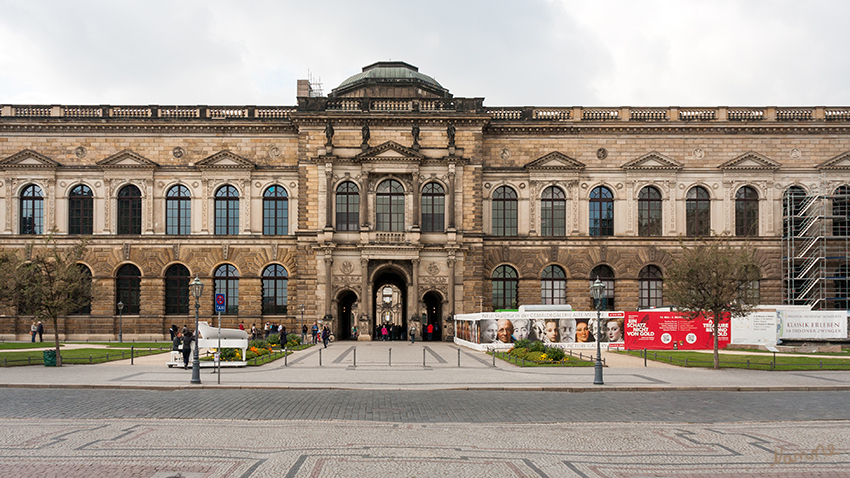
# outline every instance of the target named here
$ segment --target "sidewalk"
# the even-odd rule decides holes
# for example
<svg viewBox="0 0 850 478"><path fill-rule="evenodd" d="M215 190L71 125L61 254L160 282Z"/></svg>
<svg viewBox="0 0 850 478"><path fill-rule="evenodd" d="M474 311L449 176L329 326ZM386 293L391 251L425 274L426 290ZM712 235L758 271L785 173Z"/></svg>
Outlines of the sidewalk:
<svg viewBox="0 0 850 478"><path fill-rule="evenodd" d="M127 360L95 365L67 365L60 368L42 367L11 367L0 369L0 387L102 388L155 389L236 388L384 390L512 390L571 391L647 391L683 390L762 391L850 390L850 371L763 371L739 369L720 370L685 368L649 361L646 368L642 358L603 352L607 365L603 374L605 385L593 385L594 367L519 367L498 359L493 367L493 356L444 342L335 342L327 348L315 347L289 355L286 366L283 359L258 367L226 368L222 370L221 385L216 384L218 377L208 368L201 369L201 385L190 385L191 371L167 367L168 354L134 358L134 366Z"/></svg>

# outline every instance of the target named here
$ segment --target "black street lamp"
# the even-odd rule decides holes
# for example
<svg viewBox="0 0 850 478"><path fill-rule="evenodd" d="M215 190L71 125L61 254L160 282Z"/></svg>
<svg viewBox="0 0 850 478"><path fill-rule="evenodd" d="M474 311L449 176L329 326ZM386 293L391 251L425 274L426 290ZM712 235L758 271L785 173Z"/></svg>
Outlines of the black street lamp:
<svg viewBox="0 0 850 478"><path fill-rule="evenodd" d="M198 340L199 310L200 306L199 301L203 291L203 284L197 275L196 275L195 279L190 283L190 287L192 294L195 299L195 329L194 334L195 346L193 355L192 372L191 384L201 384L200 371Z"/></svg>
<svg viewBox="0 0 850 478"><path fill-rule="evenodd" d="M596 332L597 355L594 367L595 370L594 385L603 385L603 366L601 360L600 335L601 333L600 321L602 301L605 294L605 285L597 278L591 286L591 294L596 304L597 315Z"/></svg>
<svg viewBox="0 0 850 478"><path fill-rule="evenodd" d="M117 306L119 313L119 342L123 344L123 322L122 311L124 306L123 302L119 301L117 305Z"/></svg>

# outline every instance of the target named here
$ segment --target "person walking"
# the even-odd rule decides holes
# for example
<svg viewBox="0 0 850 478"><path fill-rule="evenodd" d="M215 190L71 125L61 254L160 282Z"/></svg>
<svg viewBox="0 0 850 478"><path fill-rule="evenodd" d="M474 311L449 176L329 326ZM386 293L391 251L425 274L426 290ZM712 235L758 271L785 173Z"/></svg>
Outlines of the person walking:
<svg viewBox="0 0 850 478"><path fill-rule="evenodd" d="M358 333L356 325L354 325L351 330L351 334L355 341L356 340L358 339Z"/></svg>
<svg viewBox="0 0 850 478"><path fill-rule="evenodd" d="M244 321L241 321L239 325L239 329L244 331L245 330Z"/></svg>
<svg viewBox="0 0 850 478"><path fill-rule="evenodd" d="M38 329L35 321L33 321L31 327L31 342L34 343L37 332Z"/></svg>
<svg viewBox="0 0 850 478"><path fill-rule="evenodd" d="M187 329L183 335L183 349L182 349L184 365L184 370L188 369L189 357L192 350L191 345L194 340L194 334Z"/></svg>
<svg viewBox="0 0 850 478"><path fill-rule="evenodd" d="M314 323L311 328L312 338L312 342L315 346L317 343L319 329L316 323Z"/></svg>
<svg viewBox="0 0 850 478"><path fill-rule="evenodd" d="M321 333L323 345L324 345L324 348L327 348L328 343L330 334L330 332L327 326L324 326Z"/></svg>
<svg viewBox="0 0 850 478"><path fill-rule="evenodd" d="M384 325L381 330L382 340L383 341L387 341L388 339L388 331L386 325Z"/></svg>
<svg viewBox="0 0 850 478"><path fill-rule="evenodd" d="M269 322L266 322L264 328L264 338L267 339L271 331L271 326Z"/></svg>
<svg viewBox="0 0 850 478"><path fill-rule="evenodd" d="M43 337L44 329L43 325L41 321L38 321L37 326L37 331L39 338L39 342L43 342Z"/></svg>
<svg viewBox="0 0 850 478"><path fill-rule="evenodd" d="M411 344L415 344L415 337L416 329L415 325L411 324L408 330L408 334L410 338Z"/></svg>
<svg viewBox="0 0 850 478"><path fill-rule="evenodd" d="M433 324L429 324L427 327L428 341L432 341L433 334L434 328Z"/></svg>
<svg viewBox="0 0 850 478"><path fill-rule="evenodd" d="M306 324L302 324L301 335L301 343L303 344L306 340L306 336L308 329Z"/></svg>
<svg viewBox="0 0 850 478"><path fill-rule="evenodd" d="M258 330L256 326L256 324L252 324L251 329L251 334L252 340L256 340L257 338Z"/></svg>

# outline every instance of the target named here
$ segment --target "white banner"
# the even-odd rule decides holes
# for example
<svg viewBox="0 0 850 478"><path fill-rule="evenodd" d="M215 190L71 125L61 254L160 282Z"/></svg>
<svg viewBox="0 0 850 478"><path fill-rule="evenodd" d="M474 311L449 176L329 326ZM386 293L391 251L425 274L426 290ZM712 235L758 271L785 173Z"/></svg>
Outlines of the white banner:
<svg viewBox="0 0 850 478"><path fill-rule="evenodd" d="M814 339L847 338L847 311L785 311L779 310L777 313L779 321L779 336L783 339Z"/></svg>
<svg viewBox="0 0 850 478"><path fill-rule="evenodd" d="M772 311L765 311L763 312L754 312L742 317L733 317L731 323L731 344L769 345L771 346L776 345L777 313Z"/></svg>

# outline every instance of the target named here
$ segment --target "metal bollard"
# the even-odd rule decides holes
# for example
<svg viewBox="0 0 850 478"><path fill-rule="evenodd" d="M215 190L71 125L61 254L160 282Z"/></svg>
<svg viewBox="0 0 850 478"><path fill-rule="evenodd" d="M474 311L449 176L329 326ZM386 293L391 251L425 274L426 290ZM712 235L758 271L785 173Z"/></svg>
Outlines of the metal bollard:
<svg viewBox="0 0 850 478"><path fill-rule="evenodd" d="M322 349L319 349L319 365L321 368L322 364Z"/></svg>
<svg viewBox="0 0 850 478"><path fill-rule="evenodd" d="M89 362L92 363L93 358L91 354L89 357Z"/></svg>
<svg viewBox="0 0 850 478"><path fill-rule="evenodd" d="M134 346L131 346L130 353L131 351L131 365L134 365Z"/></svg>
<svg viewBox="0 0 850 478"><path fill-rule="evenodd" d="M392 348L389 348L389 357L388 361L390 368L392 364L391 358Z"/></svg>
<svg viewBox="0 0 850 478"><path fill-rule="evenodd" d="M426 351L424 346L423 349L423 367L426 367Z"/></svg>
<svg viewBox="0 0 850 478"><path fill-rule="evenodd" d="M356 347L354 347L353 354L353 366L356 367Z"/></svg>
<svg viewBox="0 0 850 478"><path fill-rule="evenodd" d="M284 351L284 361L285 367L288 366L288 355L286 347L285 346L283 353Z"/></svg>
<svg viewBox="0 0 850 478"><path fill-rule="evenodd" d="M496 350L497 349L493 348L493 366L495 369L496 365Z"/></svg>
<svg viewBox="0 0 850 478"><path fill-rule="evenodd" d="M461 353L460 349L457 350L458 354L458 367L462 366L461 365Z"/></svg>
<svg viewBox="0 0 850 478"><path fill-rule="evenodd" d="M647 367L647 352L645 348L643 353L644 357L644 366Z"/></svg>

